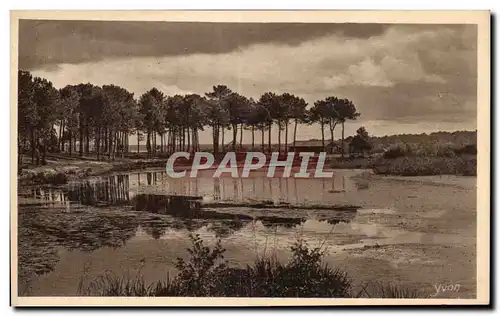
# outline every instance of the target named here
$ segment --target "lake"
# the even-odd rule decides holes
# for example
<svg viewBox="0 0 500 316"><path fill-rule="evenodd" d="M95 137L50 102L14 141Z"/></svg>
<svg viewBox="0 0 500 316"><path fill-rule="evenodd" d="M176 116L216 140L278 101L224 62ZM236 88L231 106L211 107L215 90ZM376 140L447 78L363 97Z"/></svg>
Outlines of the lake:
<svg viewBox="0 0 500 316"><path fill-rule="evenodd" d="M77 295L79 282L92 279L105 273L135 276L141 273L149 283L176 273L174 265L178 256L186 259L190 233L199 234L207 245L213 245L220 238L226 251L225 258L233 265L242 266L253 263L257 256L272 255L281 260L286 260L290 254L289 248L299 237L312 246L323 245L326 250L325 263L347 271L356 286L376 280L407 284L431 295L438 284L460 284L460 293L443 293L439 296L470 298L476 295L475 267L476 217L476 178L441 176L409 178L375 176L360 170L333 170L334 177L329 179L267 178L263 170L251 172L249 178L212 178L209 171L199 171L197 179L170 179L163 170L142 170L93 178L59 187L33 187L19 188L19 294L40 296Z"/></svg>

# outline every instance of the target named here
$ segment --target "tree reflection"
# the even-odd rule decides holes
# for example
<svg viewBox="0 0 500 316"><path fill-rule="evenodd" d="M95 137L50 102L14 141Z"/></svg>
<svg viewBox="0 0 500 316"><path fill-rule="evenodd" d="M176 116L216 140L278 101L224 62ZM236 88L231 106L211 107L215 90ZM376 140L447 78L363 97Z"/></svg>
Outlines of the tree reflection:
<svg viewBox="0 0 500 316"><path fill-rule="evenodd" d="M209 231L210 231L214 232L216 237L219 238L226 238L230 236L247 224L250 221L242 220L224 220L220 221L212 222L209 226Z"/></svg>
<svg viewBox="0 0 500 316"><path fill-rule="evenodd" d="M357 216L357 212L346 212L338 211L333 214L327 217L328 218L324 218L318 219L322 222L326 221L328 223L332 225L336 225L340 223L348 223L353 220Z"/></svg>
<svg viewBox="0 0 500 316"><path fill-rule="evenodd" d="M154 239L156 240L160 238L164 235L167 229L171 225L165 221L161 218L153 218L151 219L143 220L139 223L148 236L150 236Z"/></svg>
<svg viewBox="0 0 500 316"><path fill-rule="evenodd" d="M67 190L67 196L70 201L77 202L82 205L97 206L122 205L129 203L130 199L129 190L129 175L116 175L105 178L104 181L98 180L89 180L82 182L71 184Z"/></svg>
<svg viewBox="0 0 500 316"><path fill-rule="evenodd" d="M282 217L272 216L266 217L262 216L264 217L259 217L256 219L260 220L265 227L279 227L292 228L305 222L307 218L292 218Z"/></svg>

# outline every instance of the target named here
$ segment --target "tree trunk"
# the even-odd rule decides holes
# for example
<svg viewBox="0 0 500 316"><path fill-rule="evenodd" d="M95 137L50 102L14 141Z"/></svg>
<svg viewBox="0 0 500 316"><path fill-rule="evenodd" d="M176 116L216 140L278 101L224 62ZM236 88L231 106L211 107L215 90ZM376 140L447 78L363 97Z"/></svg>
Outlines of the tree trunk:
<svg viewBox="0 0 500 316"><path fill-rule="evenodd" d="M216 129L215 124L212 128L212 137L213 149L212 149L215 154L216 152L216 141L215 137L216 133L215 134Z"/></svg>
<svg viewBox="0 0 500 316"><path fill-rule="evenodd" d="M100 149L101 129L102 128L98 127L96 135L97 139L96 140L96 152L97 160L100 160Z"/></svg>
<svg viewBox="0 0 500 316"><path fill-rule="evenodd" d="M64 120L62 124L63 125L62 129L61 140L61 144L60 151L63 152L65 151L65 146L64 131L66 127L65 124Z"/></svg>
<svg viewBox="0 0 500 316"><path fill-rule="evenodd" d="M330 131L330 141L332 144L334 140L334 136L333 132L334 128L331 122L329 123Z"/></svg>
<svg viewBox="0 0 500 316"><path fill-rule="evenodd" d="M272 123L269 124L268 139L268 151L270 154L272 150L271 143L271 135L272 127Z"/></svg>
<svg viewBox="0 0 500 316"><path fill-rule="evenodd" d="M160 133L160 151L161 155L163 153L164 143L164 133Z"/></svg>
<svg viewBox="0 0 500 316"><path fill-rule="evenodd" d="M125 153L129 153L129 136L131 136L127 133L129 132L125 133L124 137L125 139Z"/></svg>
<svg viewBox="0 0 500 316"><path fill-rule="evenodd" d="M74 135L73 144L73 150L76 154L77 149L76 144L77 139L76 135Z"/></svg>
<svg viewBox="0 0 500 316"><path fill-rule="evenodd" d="M73 137L71 129L70 128L68 132L69 144L69 156L73 155L72 154L72 149L73 143L72 141Z"/></svg>
<svg viewBox="0 0 500 316"><path fill-rule="evenodd" d="M171 131L171 145L172 153L176 151L176 127L173 127Z"/></svg>
<svg viewBox="0 0 500 316"><path fill-rule="evenodd" d="M126 143L126 133L124 132L122 132L122 144L121 153L121 157L124 158L125 149Z"/></svg>
<svg viewBox="0 0 500 316"><path fill-rule="evenodd" d="M108 141L108 152L107 150L108 155L108 159L111 159L112 155L113 138L112 137L112 130L109 130L107 135Z"/></svg>
<svg viewBox="0 0 500 316"><path fill-rule="evenodd" d="M31 163L34 164L35 160L36 143L35 142L35 132L32 128L31 133Z"/></svg>
<svg viewBox="0 0 500 316"><path fill-rule="evenodd" d="M200 151L199 136L199 132L197 128L196 130L196 151Z"/></svg>
<svg viewBox="0 0 500 316"><path fill-rule="evenodd" d="M182 126L181 133L182 144L181 151L186 151L186 130L185 126Z"/></svg>
<svg viewBox="0 0 500 316"><path fill-rule="evenodd" d="M176 137L178 144L178 151L182 151L183 149L183 128L178 128L177 131Z"/></svg>
<svg viewBox="0 0 500 316"><path fill-rule="evenodd" d="M105 127L103 133L103 153L108 153L109 143L109 136L108 129L109 128Z"/></svg>
<svg viewBox="0 0 500 316"><path fill-rule="evenodd" d="M321 126L322 142L322 148L324 152L325 149L325 144L324 129L324 122L322 118L321 120L321 124L320 122Z"/></svg>
<svg viewBox="0 0 500 316"><path fill-rule="evenodd" d="M240 151L242 150L243 146L242 141L243 143L243 124L240 124L240 146L239 144Z"/></svg>
<svg viewBox="0 0 500 316"><path fill-rule="evenodd" d="M299 120L295 119L294 131L293 138L293 143L294 151L296 151L296 139L297 129L298 121Z"/></svg>
<svg viewBox="0 0 500 316"><path fill-rule="evenodd" d="M225 147L225 127L223 126L221 126L222 127L222 131L221 142L222 152L226 152ZM218 131L220 133L220 126Z"/></svg>
<svg viewBox="0 0 500 316"><path fill-rule="evenodd" d="M115 139L114 143L113 160L115 159L117 152L118 154L118 149L119 149L118 147L120 143L120 138L119 136L120 134L117 130L114 135Z"/></svg>
<svg viewBox="0 0 500 316"><path fill-rule="evenodd" d="M42 165L46 165L47 163L46 159L47 149L46 142L46 138L44 137L42 141L42 156L41 163Z"/></svg>
<svg viewBox="0 0 500 316"><path fill-rule="evenodd" d="M197 130L196 128L192 128L191 134L192 140L192 145L191 143L192 149L191 147L192 152L194 152L198 151L197 149L196 142Z"/></svg>
<svg viewBox="0 0 500 316"><path fill-rule="evenodd" d="M153 133L154 137L153 142L154 140L153 153L154 151L154 156L158 155L157 154L157 133L155 130Z"/></svg>
<svg viewBox="0 0 500 316"><path fill-rule="evenodd" d="M341 157L344 158L344 121L342 121L342 135L341 150Z"/></svg>
<svg viewBox="0 0 500 316"><path fill-rule="evenodd" d="M147 150L147 157L150 158L151 158L151 144L150 135L151 133L149 129L147 132L146 148Z"/></svg>
<svg viewBox="0 0 500 316"><path fill-rule="evenodd" d="M285 149L285 153L289 152L288 151L288 126L289 122L287 121L284 123L286 124L285 129L285 145L284 143Z"/></svg>
<svg viewBox="0 0 500 316"><path fill-rule="evenodd" d="M140 133L138 129L137 132L137 148L136 150L138 155L140 151L140 149L139 151L140 145Z"/></svg>
<svg viewBox="0 0 500 316"><path fill-rule="evenodd" d="M35 139L36 146L35 153L36 165L39 165L40 163L40 149L39 138L38 134L36 134Z"/></svg>
<svg viewBox="0 0 500 316"><path fill-rule="evenodd" d="M264 128L262 126L261 131L261 148L262 152L264 152L265 146L264 136L265 136Z"/></svg>
<svg viewBox="0 0 500 316"><path fill-rule="evenodd" d="M58 143L58 147L60 150L61 146L62 132L63 124L63 120L61 119L59 127Z"/></svg>
<svg viewBox="0 0 500 316"><path fill-rule="evenodd" d="M170 133L171 133L170 129L167 129L165 133L165 147L166 147L165 149L166 153L170 154Z"/></svg>
<svg viewBox="0 0 500 316"><path fill-rule="evenodd" d="M82 156L83 156L83 136L84 138L83 131L84 131L83 126L83 121L82 114L80 114L79 131L79 155Z"/></svg>
<svg viewBox="0 0 500 316"><path fill-rule="evenodd" d="M232 124L233 136L233 140L232 149L234 153L236 150L236 144L237 132L237 128L238 128L237 124Z"/></svg>
<svg viewBox="0 0 500 316"><path fill-rule="evenodd" d="M89 148L90 144L89 139L90 138L89 135L89 129L87 125L86 132L86 136L85 153L87 155L89 155Z"/></svg>
<svg viewBox="0 0 500 316"><path fill-rule="evenodd" d="M253 152L254 150L254 130L255 128L253 124L251 129L252 135L252 144L251 146Z"/></svg>
<svg viewBox="0 0 500 316"><path fill-rule="evenodd" d="M278 153L281 153L281 121L278 121Z"/></svg>

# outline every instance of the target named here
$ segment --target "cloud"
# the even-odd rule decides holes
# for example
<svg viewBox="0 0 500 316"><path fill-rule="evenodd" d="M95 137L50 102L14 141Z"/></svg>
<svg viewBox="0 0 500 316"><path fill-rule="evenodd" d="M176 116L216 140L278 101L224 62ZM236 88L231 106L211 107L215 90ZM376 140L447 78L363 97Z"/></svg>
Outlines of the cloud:
<svg viewBox="0 0 500 316"><path fill-rule="evenodd" d="M278 40L249 42L224 52L214 53L202 52L153 56L136 55L108 58L77 63L56 63L57 67L34 69L33 74L50 79L57 87L84 82L89 82L100 85L113 83L124 87L138 95L154 87L169 95L175 94L194 93L205 94L213 85L225 84L234 90L247 96L257 98L264 92L271 91L278 93L290 92L302 97L310 104L331 94L351 99L362 114L361 121L403 122L407 124L418 122L445 122L475 127L477 68L477 32L475 26L442 26L394 25L385 28L383 32L375 32L368 36L348 36L341 32L316 35L292 43ZM98 43L105 50L106 42L102 41ZM110 46L116 46L112 40Z"/></svg>
<svg viewBox="0 0 500 316"><path fill-rule="evenodd" d="M227 53L259 43L271 43L289 45L297 45L304 41L331 34L352 38L364 38L383 33L388 26L384 24L318 23L213 23L130 21L63 21L21 20L19 26L19 66L24 69L32 69L51 64L93 62L113 58L136 56L150 57L195 54L214 54Z"/></svg>

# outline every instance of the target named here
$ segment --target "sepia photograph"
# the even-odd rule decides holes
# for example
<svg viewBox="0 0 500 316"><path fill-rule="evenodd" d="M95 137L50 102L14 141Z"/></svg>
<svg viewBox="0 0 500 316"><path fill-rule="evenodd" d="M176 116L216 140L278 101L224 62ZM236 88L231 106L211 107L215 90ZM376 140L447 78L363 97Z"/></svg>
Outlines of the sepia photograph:
<svg viewBox="0 0 500 316"><path fill-rule="evenodd" d="M395 305L490 304L490 13L486 11L357 11L212 11L44 11L11 11L11 114L11 304L18 306L55 305Z"/></svg>

